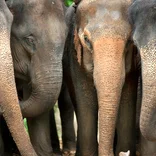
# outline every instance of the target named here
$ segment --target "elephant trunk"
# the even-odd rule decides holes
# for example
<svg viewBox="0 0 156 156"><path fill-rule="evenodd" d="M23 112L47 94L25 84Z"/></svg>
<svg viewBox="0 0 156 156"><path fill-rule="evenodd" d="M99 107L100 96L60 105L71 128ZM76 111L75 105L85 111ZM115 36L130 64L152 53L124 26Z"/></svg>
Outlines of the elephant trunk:
<svg viewBox="0 0 156 156"><path fill-rule="evenodd" d="M155 83L156 83L155 77L156 77L155 73L156 69L156 64L155 59L156 61L155 48L155 40L153 43L153 41L143 48L140 49L140 51L142 62L142 86L143 91L142 94L142 103L140 119L140 129L142 134L147 140L152 141L156 141L156 130L155 132L156 126L155 122L156 118L156 99L155 95L156 91L156 87Z"/></svg>
<svg viewBox="0 0 156 156"><path fill-rule="evenodd" d="M50 64L52 65L45 65L41 67L38 68L40 68L38 72L35 72L35 80L32 80L32 91L30 96L26 101L22 101L20 105L21 105L22 113L24 117L34 117L39 115L51 109L52 107L56 102L58 98L60 92L62 81L62 62L53 63Z"/></svg>
<svg viewBox="0 0 156 156"><path fill-rule="evenodd" d="M14 75L12 57L11 58L10 41L10 29L9 24L11 27L11 20L7 25L6 20L6 19L3 14L0 9L0 21L1 19L0 26L0 81L0 110L1 110L5 120L12 135L14 140L15 141L20 152L22 156L37 156L30 142L30 140L26 131L24 127L22 116L19 105L16 91ZM8 10L3 8L7 8L7 7L4 1L1 1L0 7L2 7L5 11ZM7 12L5 15L7 16ZM3 23L4 20L5 22Z"/></svg>
<svg viewBox="0 0 156 156"><path fill-rule="evenodd" d="M99 154L100 156L104 156L113 154L113 144L115 129L116 122L118 110L120 99L122 89L125 77L125 72L124 49L125 44L124 40L120 39L115 39L106 38L96 41L94 47L94 79L98 97L99 111Z"/></svg>

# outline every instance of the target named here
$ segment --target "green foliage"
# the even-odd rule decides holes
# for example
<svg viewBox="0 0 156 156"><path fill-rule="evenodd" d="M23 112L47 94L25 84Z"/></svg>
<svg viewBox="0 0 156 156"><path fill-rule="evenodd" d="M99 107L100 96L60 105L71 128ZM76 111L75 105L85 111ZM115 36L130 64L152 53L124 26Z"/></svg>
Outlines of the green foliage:
<svg viewBox="0 0 156 156"><path fill-rule="evenodd" d="M27 133L28 131L27 121L25 117L24 119L24 125L26 129Z"/></svg>
<svg viewBox="0 0 156 156"><path fill-rule="evenodd" d="M65 4L66 6L70 6L73 2L73 0L65 0Z"/></svg>

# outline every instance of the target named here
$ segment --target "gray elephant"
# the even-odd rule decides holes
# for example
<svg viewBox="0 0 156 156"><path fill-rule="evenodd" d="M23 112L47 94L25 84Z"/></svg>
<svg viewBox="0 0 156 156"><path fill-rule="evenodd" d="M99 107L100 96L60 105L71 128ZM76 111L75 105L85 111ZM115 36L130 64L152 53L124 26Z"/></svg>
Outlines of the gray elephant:
<svg viewBox="0 0 156 156"><path fill-rule="evenodd" d="M156 152L155 145L156 147L156 133L155 128L156 116L156 97L155 93L156 89L155 85L156 79L156 74L155 76L156 70L156 48L155 44L156 38L156 31L155 27L156 21L156 10L155 12L156 1L154 0L134 0L134 1L129 10L130 21L133 27L133 38L134 42L138 49L140 53L141 59L142 82L142 101L140 119L140 130L142 135L141 144L142 152L141 150L141 155L154 155Z"/></svg>
<svg viewBox="0 0 156 156"><path fill-rule="evenodd" d="M116 156L121 151L127 152L126 151L130 150L131 155L135 155L135 115L137 95L137 88L139 72L138 67L137 52L130 38L131 27L128 21L128 16L127 11L131 1L102 1L104 0L95 1L83 0L78 2L78 6L76 8L76 17L73 17L74 24L70 23L70 29L66 43L63 64L64 79L68 87L72 101L74 105L78 123L78 131L77 150L76 155L94 156L98 155L103 156L110 156L114 155L113 146L116 124L117 122L117 141ZM99 112L99 147L97 141L97 132L98 110Z"/></svg>
<svg viewBox="0 0 156 156"><path fill-rule="evenodd" d="M1 0L0 3L0 80L1 78L0 87L0 112L3 116L17 145L20 152L23 156L37 156L30 142L28 135L25 130L19 105L16 90L15 81L14 77L13 64L11 55L10 44L10 34L12 22L13 18L4 0ZM4 155L3 146L2 144L1 144L0 151L0 155ZM2 139L0 136L0 144L1 142L2 143Z"/></svg>
<svg viewBox="0 0 156 156"><path fill-rule="evenodd" d="M28 123L29 132L32 143L36 151L39 156L48 156L52 155L52 150L50 138L49 119L49 112L56 102L58 98L60 91L62 83L62 58L63 54L67 28L65 21L64 8L64 4L62 0L55 0L51 1L47 0L29 0L25 1L15 0L8 0L7 3L14 16L14 18L11 33L11 47L13 59L15 74L16 78L20 79L20 83L24 90L24 100L20 102L22 113L24 117L27 117Z"/></svg>

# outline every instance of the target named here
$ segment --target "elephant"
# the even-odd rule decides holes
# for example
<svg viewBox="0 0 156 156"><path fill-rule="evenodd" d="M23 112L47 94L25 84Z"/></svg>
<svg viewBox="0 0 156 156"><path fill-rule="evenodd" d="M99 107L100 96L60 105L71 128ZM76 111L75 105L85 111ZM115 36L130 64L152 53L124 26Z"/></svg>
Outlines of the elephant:
<svg viewBox="0 0 156 156"><path fill-rule="evenodd" d="M80 1L75 1L76 15L70 22L70 30L67 37L63 59L63 78L67 85L76 113L78 124L77 148L76 155L87 156L114 156L113 147L115 128L117 129L117 145L115 155L118 155L121 150L125 152L129 150L131 155L135 155L135 143L136 139L135 132L135 120L138 82L139 72L138 65L139 59L136 58L138 54L130 38L131 32L131 27L128 20L128 8L132 2L128 0L107 1L105 0L94 1L84 0L78 0ZM97 138L98 116L99 118L99 146L98 143Z"/></svg>
<svg viewBox="0 0 156 156"><path fill-rule="evenodd" d="M143 156L146 155L155 155L156 151L155 147L156 145L155 120L156 122L155 113L156 109L155 108L155 84L154 84L156 80L155 76L156 66L155 62L156 58L155 51L155 37L156 39L155 30L156 16L155 9L156 1L154 0L144 0L138 1L140 0L135 0L132 4L129 9L129 17L131 25L132 25L133 33L132 37L134 42L137 47L141 57L141 66L142 88L142 99L141 103L140 124L140 129L142 137L141 142L141 153Z"/></svg>
<svg viewBox="0 0 156 156"><path fill-rule="evenodd" d="M51 146L50 135L49 114L51 107L52 109L57 100L61 89L62 81L62 60L67 30L65 19L65 9L64 4L62 0L29 0L25 1L15 0L7 0L7 4L14 16L11 32L11 49L13 60L15 75L15 77L21 81L19 84L23 87L23 99L25 100L20 101L20 105L23 117L27 117L29 133L31 141L36 152L40 156L51 156L53 152Z"/></svg>
<svg viewBox="0 0 156 156"><path fill-rule="evenodd" d="M24 126L18 100L17 95L15 83L13 67L13 63L11 55L10 44L10 37L11 27L13 19L13 17L8 8L6 4L5 0L1 0L0 3L0 61L0 80L1 78L0 87L0 114L3 115L3 116L12 135L14 140L16 143L20 152L23 156L37 156L32 146L29 138L24 127ZM0 150L0 155L4 155L5 154L3 150L3 146L1 143ZM0 144L2 141L2 139L0 135Z"/></svg>

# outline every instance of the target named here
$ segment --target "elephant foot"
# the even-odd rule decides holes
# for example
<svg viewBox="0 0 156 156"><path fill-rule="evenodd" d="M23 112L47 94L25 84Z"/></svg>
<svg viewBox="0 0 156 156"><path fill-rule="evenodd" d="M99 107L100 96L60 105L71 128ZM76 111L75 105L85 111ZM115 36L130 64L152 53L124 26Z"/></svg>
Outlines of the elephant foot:
<svg viewBox="0 0 156 156"><path fill-rule="evenodd" d="M56 156L62 156L62 153L60 149L53 149L53 155Z"/></svg>
<svg viewBox="0 0 156 156"><path fill-rule="evenodd" d="M138 151L136 151L136 156L141 156L140 152Z"/></svg>
<svg viewBox="0 0 156 156"><path fill-rule="evenodd" d="M53 153L53 156L62 156L62 153Z"/></svg>
<svg viewBox="0 0 156 156"><path fill-rule="evenodd" d="M21 156L19 154L13 153L13 156Z"/></svg>
<svg viewBox="0 0 156 156"><path fill-rule="evenodd" d="M130 156L130 151L126 151L128 152L121 152L120 151L119 156Z"/></svg>
<svg viewBox="0 0 156 156"><path fill-rule="evenodd" d="M75 156L76 151L64 151L63 154L63 156Z"/></svg>

